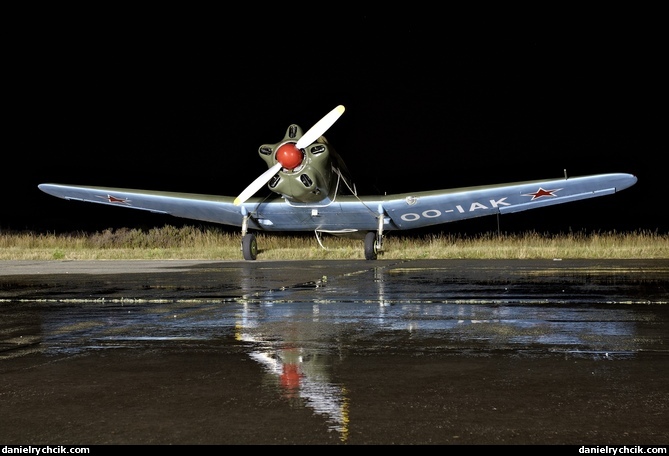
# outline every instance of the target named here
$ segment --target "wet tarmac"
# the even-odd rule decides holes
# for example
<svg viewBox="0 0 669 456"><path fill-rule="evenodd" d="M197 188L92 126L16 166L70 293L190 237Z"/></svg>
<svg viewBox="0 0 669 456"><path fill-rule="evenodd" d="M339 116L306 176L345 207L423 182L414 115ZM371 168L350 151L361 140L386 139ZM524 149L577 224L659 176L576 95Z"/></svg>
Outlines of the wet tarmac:
<svg viewBox="0 0 669 456"><path fill-rule="evenodd" d="M0 443L28 445L157 444L483 444L663 445L669 444L669 260L439 260L385 261L225 261L2 261L0 265Z"/></svg>

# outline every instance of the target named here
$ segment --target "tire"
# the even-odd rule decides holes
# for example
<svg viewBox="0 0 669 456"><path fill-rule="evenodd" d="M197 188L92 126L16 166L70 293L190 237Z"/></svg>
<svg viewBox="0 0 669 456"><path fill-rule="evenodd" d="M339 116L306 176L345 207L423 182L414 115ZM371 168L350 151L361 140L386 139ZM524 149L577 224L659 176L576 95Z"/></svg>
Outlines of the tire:
<svg viewBox="0 0 669 456"><path fill-rule="evenodd" d="M377 260L376 239L376 233L371 231L366 234L364 242L364 254L366 260Z"/></svg>
<svg viewBox="0 0 669 456"><path fill-rule="evenodd" d="M257 256L257 242L255 234L249 233L243 237L242 242L242 246L243 256L245 260L256 260Z"/></svg>

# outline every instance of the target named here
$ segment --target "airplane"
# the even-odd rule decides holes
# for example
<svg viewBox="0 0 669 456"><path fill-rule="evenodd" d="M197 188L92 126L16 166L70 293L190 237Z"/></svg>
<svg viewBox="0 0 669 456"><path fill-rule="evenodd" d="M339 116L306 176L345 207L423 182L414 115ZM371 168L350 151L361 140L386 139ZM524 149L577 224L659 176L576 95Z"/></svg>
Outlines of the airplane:
<svg viewBox="0 0 669 456"><path fill-rule="evenodd" d="M323 135L345 112L344 106L338 105L305 132L297 125L291 124L280 142L260 145L257 153L269 168L248 185L237 197L162 191L47 183L39 184L38 188L48 194L68 200L88 202L141 210L183 218L233 226L241 228L241 249L244 260L256 260L258 252L256 232L314 232L320 245L322 233L364 237L364 259L375 261L382 252L385 233L419 228L490 215L512 213L613 194L630 187L637 182L637 176L625 173L613 173L568 177L565 169L563 178L538 180L376 196L359 196L344 161ZM254 197L265 185L272 193L265 197Z"/></svg>

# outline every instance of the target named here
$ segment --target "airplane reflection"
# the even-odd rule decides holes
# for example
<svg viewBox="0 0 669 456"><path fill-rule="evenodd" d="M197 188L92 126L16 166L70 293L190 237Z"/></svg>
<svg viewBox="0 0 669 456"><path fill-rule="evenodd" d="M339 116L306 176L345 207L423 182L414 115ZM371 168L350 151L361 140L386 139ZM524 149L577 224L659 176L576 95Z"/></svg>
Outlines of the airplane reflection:
<svg viewBox="0 0 669 456"><path fill-rule="evenodd" d="M315 349L309 350L299 341L302 336L311 332L307 327L311 319L300 316L294 319L295 315L283 325L263 325L264 311L267 307L248 304L244 304L236 328L236 339L245 342L253 343L253 348L248 355L263 366L268 374L277 379L276 385L293 406L311 408L315 413L325 417L330 430L338 432L341 440L345 442L348 437L349 411L349 401L345 386L332 382L328 370L330 363L326 354L320 353ZM311 323L318 323L318 305L313 305Z"/></svg>
<svg viewBox="0 0 669 456"><path fill-rule="evenodd" d="M135 350L188 349L188 344L219 350L241 345L250 358L261 366L265 374L264 383L271 394L278 394L292 407L309 410L344 442L349 439L351 400L349 389L332 374L338 363L346 363L352 352L376 353L391 347L393 352L411 355L418 353L485 355L491 351L530 354L563 353L567 356L586 356L604 360L612 360L666 345L666 332L661 330L665 318L660 306L636 305L610 305L579 301L542 302L543 296L531 302L505 302L484 293L460 293L451 284L434 280L435 274L418 283L415 273L394 272L390 274L381 266L358 272L360 280L354 281L344 276L313 286L279 287L262 265L238 269L236 284L241 284L241 293L234 300L196 299L153 302L77 300L70 303L5 305L0 310L0 320L4 322L5 345L13 347L0 355L14 357L36 352L71 355L89 351L121 348Z"/></svg>

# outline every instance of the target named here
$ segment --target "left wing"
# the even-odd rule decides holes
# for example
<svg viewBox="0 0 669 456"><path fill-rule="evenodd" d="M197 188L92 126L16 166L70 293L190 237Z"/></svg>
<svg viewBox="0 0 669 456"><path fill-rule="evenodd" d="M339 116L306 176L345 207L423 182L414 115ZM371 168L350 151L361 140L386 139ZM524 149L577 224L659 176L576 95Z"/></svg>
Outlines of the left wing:
<svg viewBox="0 0 669 456"><path fill-rule="evenodd" d="M557 179L553 179L379 196L358 197L353 195L340 195L334 200L325 200L319 203L291 203L279 197L269 199L251 198L238 206L234 204L235 197L172 192L56 184L40 184L39 189L51 195L68 200L81 201L142 210L184 218L241 227L245 222L247 228L265 231L376 231L379 227L379 215L383 214L383 230L407 230L500 213L511 213L612 194L634 185L638 179L630 174L616 173Z"/></svg>
<svg viewBox="0 0 669 456"><path fill-rule="evenodd" d="M414 194L395 195L390 201L384 202L384 208L392 222L400 229L409 229L474 218L487 215L512 213L613 194L634 185L638 179L631 174L615 173L558 179L551 179L464 188L440 191L431 191Z"/></svg>

